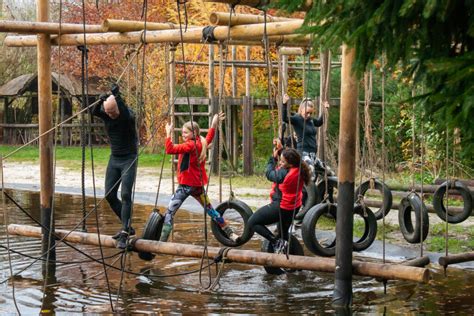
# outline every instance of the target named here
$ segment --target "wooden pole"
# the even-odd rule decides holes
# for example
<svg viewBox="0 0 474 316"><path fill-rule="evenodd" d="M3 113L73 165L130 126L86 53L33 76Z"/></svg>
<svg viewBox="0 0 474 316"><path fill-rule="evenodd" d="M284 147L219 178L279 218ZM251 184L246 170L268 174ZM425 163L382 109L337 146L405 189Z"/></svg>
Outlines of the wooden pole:
<svg viewBox="0 0 474 316"><path fill-rule="evenodd" d="M302 48L292 47L280 47L279 50L279 54L282 55L302 55L305 53L303 49Z"/></svg>
<svg viewBox="0 0 474 316"><path fill-rule="evenodd" d="M270 43L292 47L307 47L311 41L309 36L295 35L275 35L268 37ZM6 46L13 47L33 47L37 45L37 40L36 36L25 35L15 36L7 36L4 42ZM237 40L231 39L227 42L228 45L255 46L262 46L261 40L255 40L251 39L243 40ZM136 40L127 39L127 41L115 38L111 41L107 42L107 39L99 40L95 38L91 45L101 45L126 44L126 42L135 42ZM79 38L74 39L62 37L60 42L69 42L69 46L75 46L74 41L84 42ZM204 44L201 39L197 38L192 39L187 39L183 42L190 44ZM172 43L177 44L181 42L176 38L172 41L157 41L157 43ZM57 35L52 35L52 45L58 45ZM125 35L130 33L104 33L110 35L118 35L122 34ZM147 43L149 43L148 34L153 31L147 31Z"/></svg>
<svg viewBox="0 0 474 316"><path fill-rule="evenodd" d="M231 132L230 130L231 136L231 148L229 148L230 152L231 152L232 162L234 166L237 166L238 159L238 135L237 131L238 115L238 110L237 106L231 106L231 120L230 124ZM232 69L232 97L237 99L238 93L238 83L237 85L238 75L237 68L233 64ZM237 56L237 48L234 44L232 47L232 60L236 62Z"/></svg>
<svg viewBox="0 0 474 316"><path fill-rule="evenodd" d="M251 264L285 268L318 271L331 273L335 271L335 260L331 258L301 256L289 255L289 259L284 255L233 248L229 250L226 256L230 261L237 263ZM356 275L421 282L428 283L430 274L429 269L409 266L390 264L371 263L354 261L352 264L352 269ZM141 239L136 239L136 242L132 243L137 251L186 257L201 258L204 250L203 246L167 242L163 242ZM99 240L97 234L63 230L56 230L56 236L68 242L77 243L85 245L99 245ZM10 224L8 227L8 232L13 235L32 237L36 238L41 236L41 229L33 226ZM100 234L100 240L103 247L116 248L116 241L110 236ZM221 247L207 247L208 254L210 258L215 258L220 255Z"/></svg>
<svg viewBox="0 0 474 316"><path fill-rule="evenodd" d="M326 110L325 105L330 103L330 83L331 63L330 50L320 51L320 63L321 67L320 76L320 98L319 115L324 114ZM329 115L324 117L323 126L319 129L318 138L318 151L317 155L322 161L326 161L326 154L327 148L325 148L325 141L327 138L328 123ZM329 107L327 110L329 111Z"/></svg>
<svg viewBox="0 0 474 316"><path fill-rule="evenodd" d="M247 68L245 71L245 95L246 97L250 97L250 84L251 86L250 77L250 68ZM245 51L246 57L246 62L250 62L251 54L251 50L250 46L247 46Z"/></svg>
<svg viewBox="0 0 474 316"><path fill-rule="evenodd" d="M239 14L233 13L231 17L230 14L226 12L212 12L209 16L209 21L211 25L218 26L216 25L224 26L228 26L230 21L230 26L249 24L256 24L265 22L265 18L263 15L243 14ZM286 21L297 20L297 19L286 18L282 17L276 17L267 15L267 23L276 22L282 22Z"/></svg>
<svg viewBox="0 0 474 316"><path fill-rule="evenodd" d="M208 61L209 69L209 113L211 114L209 118L209 126L212 120L212 116L216 113L218 113L218 103L217 99L215 95L215 66L214 62L215 58L215 45L209 45L209 57ZM212 146L212 151L210 152L211 158L211 168L214 174L216 174L218 169L218 153L217 146ZM218 143L218 139L214 142Z"/></svg>
<svg viewBox="0 0 474 316"><path fill-rule="evenodd" d="M143 30L138 32L118 33L86 34L87 45L131 44L138 44L142 42L143 38ZM298 29L303 25L301 20L283 22L267 23L266 29L268 36L277 36L272 38L278 41L278 36L282 35L292 35L287 40L292 40L302 42L310 42L309 36L302 36L294 35ZM230 28L230 37L234 40L242 40L259 41L264 34L265 24L252 24L250 25L238 25ZM181 42L181 37L180 30L163 30L159 31L146 31L146 43L165 43L163 42L177 43ZM66 34L52 40L53 45L71 46L84 45L84 36L81 34ZM33 46L37 43L35 36L8 36L4 41L7 46ZM203 27L198 27L186 30L183 34L183 43L201 43ZM217 26L213 31L214 38L218 41L222 41L227 40L229 31L228 26Z"/></svg>
<svg viewBox="0 0 474 316"><path fill-rule="evenodd" d="M169 107L170 111L171 121L175 127L176 122L174 114L175 110L175 83L176 81L175 64L176 46L172 44L169 48L169 73L169 103L170 101ZM175 160L175 154L172 157L172 192L175 192L175 171L176 167ZM173 130L172 135L172 139L175 144L177 139L177 138L175 133Z"/></svg>
<svg viewBox="0 0 474 316"><path fill-rule="evenodd" d="M337 307L346 307L352 305L352 267L353 229L353 212L355 169L355 129L354 118L357 112L358 90L356 76L352 73L352 69L355 57L355 49L350 49L343 44L342 53L341 86L341 97L339 138L338 193L336 232L336 261L335 286L333 296L333 305Z"/></svg>
<svg viewBox="0 0 474 316"><path fill-rule="evenodd" d="M470 261L474 261L474 252L467 252L469 253L464 253L440 257L438 260L439 264L445 267L452 264L461 263Z"/></svg>
<svg viewBox="0 0 474 316"><path fill-rule="evenodd" d="M102 22L101 28L106 32L130 32L144 30L145 25L144 21L121 20L113 19L107 19ZM179 25L171 23L164 23L148 22L147 20L146 26L148 30L160 30L179 29ZM194 28L197 26L188 26L188 28Z"/></svg>
<svg viewBox="0 0 474 316"><path fill-rule="evenodd" d="M32 33L57 34L67 34L82 33L84 32L84 28L82 24L61 23L45 22L13 21L0 21L0 32ZM104 31L101 25L85 25L85 33L103 33Z"/></svg>
<svg viewBox="0 0 474 316"><path fill-rule="evenodd" d="M262 8L269 5L277 3L277 0L238 0L240 1L232 0L204 0L204 2L223 3L231 5L242 5L249 6L255 8ZM300 5L301 6L297 9L301 11L306 11L310 10L313 4L313 0L306 0Z"/></svg>
<svg viewBox="0 0 474 316"><path fill-rule="evenodd" d="M54 232L54 219L52 211L53 187L53 133L48 133L39 139L40 173L40 197L41 219L41 224L49 230L43 229L42 242L42 254L55 245L55 240L48 231ZM51 61L51 47L49 34L38 34L37 58L38 76L38 93L39 115L39 134L41 135L52 128L52 84ZM49 0L37 0L37 18L39 22L49 22ZM49 260L56 260L55 249L49 253Z"/></svg>
<svg viewBox="0 0 474 316"><path fill-rule="evenodd" d="M245 96L243 104L244 103L242 119L243 125L243 171L244 175L253 175L253 98Z"/></svg>

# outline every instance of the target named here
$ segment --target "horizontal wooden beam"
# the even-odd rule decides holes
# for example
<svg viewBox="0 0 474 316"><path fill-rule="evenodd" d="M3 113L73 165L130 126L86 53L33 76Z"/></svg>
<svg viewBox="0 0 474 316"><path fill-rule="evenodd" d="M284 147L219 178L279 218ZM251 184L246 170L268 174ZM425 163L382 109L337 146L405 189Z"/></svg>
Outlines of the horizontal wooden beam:
<svg viewBox="0 0 474 316"><path fill-rule="evenodd" d="M0 32L30 33L60 34L69 34L84 33L103 33L104 31L101 25L84 25L80 24L64 23L40 22L18 21L9 21L5 20L0 22Z"/></svg>
<svg viewBox="0 0 474 316"><path fill-rule="evenodd" d="M282 22L286 21L297 20L297 19L286 18L282 17L276 17L268 15L265 22L265 16L261 15L245 14L240 14L232 13L232 14L225 12L214 12L209 15L209 21L211 25L229 26L229 21L231 26L238 25L251 24L255 24L267 22L267 23L274 22Z"/></svg>
<svg viewBox="0 0 474 316"><path fill-rule="evenodd" d="M188 30L181 35L180 30L146 31L146 40L143 32L113 33L91 34L86 34L86 39L87 45L129 44L138 44L145 40L148 43L178 43L182 41L185 43L202 43L202 35L204 27L197 27ZM261 40L265 31L265 24L236 25L229 29L227 26L218 26L213 29L213 36L216 41L226 41L228 37L234 41L255 41L256 44ZM290 21L282 22L268 23L266 27L266 34L278 43L287 46L291 41L308 44L310 43L310 38L308 35L304 36L297 36L293 35L302 25L302 21ZM13 47L36 46L36 36L8 36L3 43L8 46ZM69 34L60 37L56 37L51 40L52 45L73 46L84 44L84 35ZM287 38L279 37L284 35L292 35Z"/></svg>
<svg viewBox="0 0 474 316"><path fill-rule="evenodd" d="M277 1L275 0L238 0L240 1L232 0L204 0L204 2L223 3L231 5L242 5L249 6L255 8L262 8L271 4L277 3ZM303 4L297 9L301 11L306 11L310 10L313 4L313 0L305 0Z"/></svg>
<svg viewBox="0 0 474 316"><path fill-rule="evenodd" d="M335 272L335 260L331 258L299 256L289 255L288 259L284 254L274 254L234 248L229 250L226 256L231 262L284 268L316 271L325 272ZM360 262L355 261L353 264L353 272L357 275L388 279L396 279L420 282L428 282L429 278L429 269L401 265ZM138 251L186 257L201 258L204 250L203 246L137 239L134 243L135 249ZM99 239L97 234L63 230L56 230L56 236L69 242L99 246ZM8 227L8 232L13 235L32 237L38 238L42 236L41 228L32 226L11 224ZM105 247L116 247L116 241L109 236L101 234L100 239L101 245ZM207 247L207 252L210 258L215 258L219 256L221 248L215 247Z"/></svg>
<svg viewBox="0 0 474 316"><path fill-rule="evenodd" d="M467 262L474 261L474 252L468 252L466 253L456 254L445 256L440 257L438 260L439 264L445 267L452 264Z"/></svg>
<svg viewBox="0 0 474 316"><path fill-rule="evenodd" d="M106 32L127 32L140 31L145 29L145 22L143 21L122 20L112 19L105 19L102 24L102 29ZM146 22L146 30L161 30L178 29L180 28L179 24L168 23ZM197 26L188 26L188 28L192 28Z"/></svg>
<svg viewBox="0 0 474 316"><path fill-rule="evenodd" d="M279 50L280 55L301 55L305 54L305 50L301 49L303 48L291 47L280 47Z"/></svg>

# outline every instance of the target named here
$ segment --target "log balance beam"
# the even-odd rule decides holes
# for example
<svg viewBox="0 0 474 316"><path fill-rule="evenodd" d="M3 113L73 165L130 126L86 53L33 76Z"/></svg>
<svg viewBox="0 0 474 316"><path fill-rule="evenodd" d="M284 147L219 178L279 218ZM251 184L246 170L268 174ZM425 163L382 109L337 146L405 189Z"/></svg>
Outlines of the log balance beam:
<svg viewBox="0 0 474 316"><path fill-rule="evenodd" d="M474 252L468 252L466 253L456 254L445 256L439 257L438 261L441 266L447 267L448 265L465 262L474 261Z"/></svg>
<svg viewBox="0 0 474 316"><path fill-rule="evenodd" d="M227 253L227 257L231 262L294 269L334 273L335 269L335 260L330 258L299 256L290 255L288 260L284 254L276 254L233 248ZM353 273L356 275L395 280L405 280L425 283L429 281L430 277L429 269L409 266L363 262L353 261ZM176 243L137 239L134 244L137 251L186 257L201 258L204 247L197 245L191 245ZM63 239L69 242L81 244L99 246L99 240L97 234L63 230L56 230L55 232L58 239ZM36 227L25 225L10 224L8 227L9 234L21 236L40 238L42 235L40 227ZM101 234L100 239L101 243L104 247L115 248L117 242L109 236ZM214 258L218 257L221 248L215 247L207 247L209 257Z"/></svg>

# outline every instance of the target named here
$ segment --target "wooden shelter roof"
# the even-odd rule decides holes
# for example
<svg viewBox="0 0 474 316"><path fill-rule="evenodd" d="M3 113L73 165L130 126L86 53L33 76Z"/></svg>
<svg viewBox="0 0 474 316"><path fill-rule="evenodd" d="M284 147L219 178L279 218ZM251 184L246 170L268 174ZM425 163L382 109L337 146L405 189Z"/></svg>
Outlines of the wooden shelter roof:
<svg viewBox="0 0 474 316"><path fill-rule="evenodd" d="M0 87L0 97L12 97L21 95L28 91L37 91L37 74L24 74L13 79L1 86ZM53 93L57 93L57 86L60 81L62 92L67 94L72 97L78 97L82 96L82 86L80 78L61 74L61 76L54 72L52 73L53 89ZM99 89L99 80L96 78L89 78L88 91L88 95L99 95L105 90Z"/></svg>

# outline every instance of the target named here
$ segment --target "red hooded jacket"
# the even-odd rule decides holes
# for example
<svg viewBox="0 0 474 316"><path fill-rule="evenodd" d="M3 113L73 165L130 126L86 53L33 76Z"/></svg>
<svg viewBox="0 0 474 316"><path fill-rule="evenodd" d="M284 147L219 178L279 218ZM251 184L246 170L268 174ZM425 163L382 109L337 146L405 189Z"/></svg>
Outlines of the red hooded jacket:
<svg viewBox="0 0 474 316"><path fill-rule="evenodd" d="M198 163L199 154L202 152L202 144L199 137L195 139L191 139L181 144L173 144L171 138L167 136L165 143L166 154L178 154L178 165L177 169L178 183L183 185L196 186L203 186L207 184L208 179L205 168L205 162ZM210 128L206 136L206 140L208 145L212 142L215 134L215 128ZM195 152L197 147L197 153Z"/></svg>

